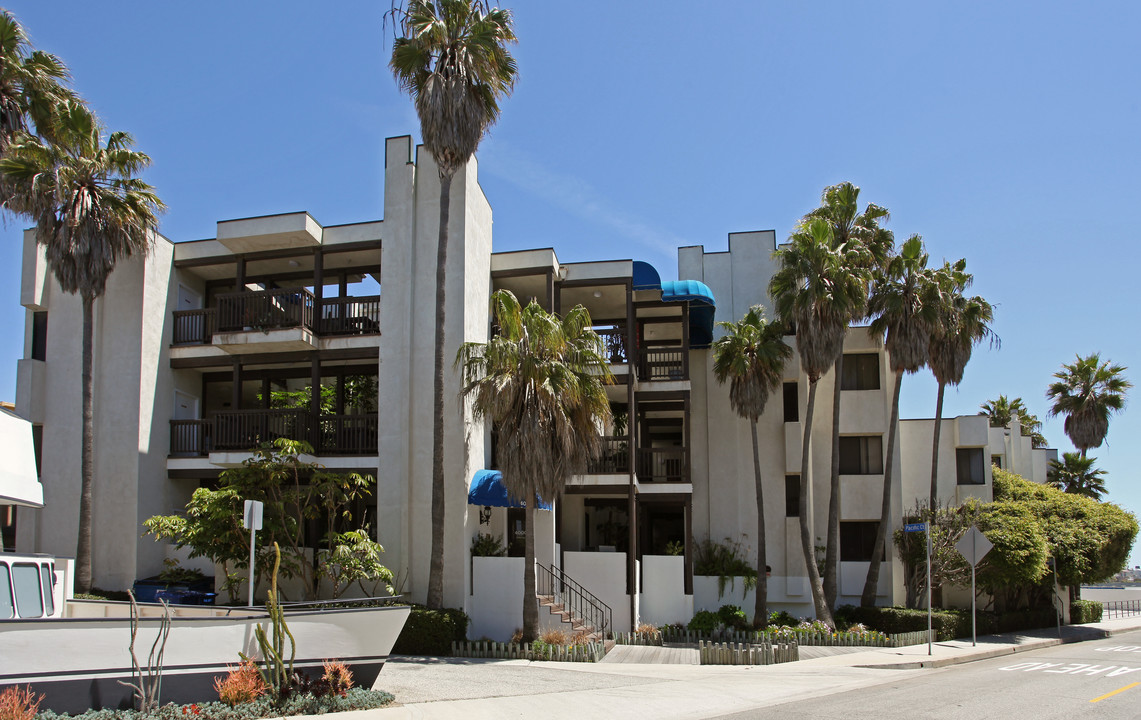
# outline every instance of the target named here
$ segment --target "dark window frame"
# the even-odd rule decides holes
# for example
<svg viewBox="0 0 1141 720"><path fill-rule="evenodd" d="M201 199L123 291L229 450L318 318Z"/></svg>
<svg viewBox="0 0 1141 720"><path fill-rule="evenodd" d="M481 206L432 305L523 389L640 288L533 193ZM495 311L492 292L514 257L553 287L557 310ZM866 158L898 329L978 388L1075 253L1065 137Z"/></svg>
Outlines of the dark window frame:
<svg viewBox="0 0 1141 720"><path fill-rule="evenodd" d="M980 447L969 447L967 448L956 448L956 475L957 485L964 486L977 486L986 484L984 448Z"/></svg>
<svg viewBox="0 0 1141 720"><path fill-rule="evenodd" d="M800 518L799 508L801 476L798 474L785 474L785 518Z"/></svg>
<svg viewBox="0 0 1141 720"><path fill-rule="evenodd" d="M880 379L880 357L878 353L845 353L843 357L842 369L841 390L848 391L879 390L881 386Z"/></svg>
<svg viewBox="0 0 1141 720"><path fill-rule="evenodd" d="M46 311L34 311L32 318L32 328L31 359L42 361L46 361L47 332L48 314Z"/></svg>
<svg viewBox="0 0 1141 720"><path fill-rule="evenodd" d="M884 471L883 452L883 439L881 435L840 436L840 475L882 475Z"/></svg>
<svg viewBox="0 0 1141 720"><path fill-rule="evenodd" d="M871 562L875 538L879 524L878 519L868 521L840 521L840 562ZM884 559L886 559L886 542L884 549Z"/></svg>
<svg viewBox="0 0 1141 720"><path fill-rule="evenodd" d="M783 383L783 402L784 422L799 422L800 417L799 412L799 385L796 381Z"/></svg>

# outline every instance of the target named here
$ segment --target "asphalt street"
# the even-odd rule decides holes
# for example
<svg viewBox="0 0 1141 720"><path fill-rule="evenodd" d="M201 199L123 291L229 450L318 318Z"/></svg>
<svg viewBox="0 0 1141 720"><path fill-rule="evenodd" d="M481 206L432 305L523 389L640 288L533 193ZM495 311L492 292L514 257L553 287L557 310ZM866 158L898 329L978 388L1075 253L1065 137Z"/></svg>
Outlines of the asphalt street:
<svg viewBox="0 0 1141 720"><path fill-rule="evenodd" d="M889 683L727 715L722 718L778 718L790 720L814 720L826 718L893 720L977 720L991 718L1048 720L1054 718L1085 718L1135 720L1141 716L1141 632L1132 632L1101 640L1058 646L907 675Z"/></svg>

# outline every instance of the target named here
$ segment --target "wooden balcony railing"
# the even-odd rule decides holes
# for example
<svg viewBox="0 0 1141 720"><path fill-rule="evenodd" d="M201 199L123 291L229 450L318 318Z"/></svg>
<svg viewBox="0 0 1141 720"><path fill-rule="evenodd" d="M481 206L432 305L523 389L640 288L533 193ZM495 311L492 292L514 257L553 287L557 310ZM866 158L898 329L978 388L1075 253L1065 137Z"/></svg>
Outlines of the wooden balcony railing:
<svg viewBox="0 0 1141 720"><path fill-rule="evenodd" d="M611 365L625 364L629 362L627 350L627 333L622 325L609 325L601 327L593 327L594 331L603 341L607 358Z"/></svg>
<svg viewBox="0 0 1141 720"><path fill-rule="evenodd" d="M282 437L298 440L308 440L310 436L310 412L305 409L288 409L260 410L236 410L218 412L214 417L214 451L246 451L265 442L270 442Z"/></svg>
<svg viewBox="0 0 1141 720"><path fill-rule="evenodd" d="M216 327L216 308L173 311L173 344L209 344Z"/></svg>
<svg viewBox="0 0 1141 720"><path fill-rule="evenodd" d="M240 331L246 329L264 330L295 327L304 327L312 329L314 316L314 295L304 288L285 288L268 290L228 293L217 295L218 330L222 332Z"/></svg>
<svg viewBox="0 0 1141 720"><path fill-rule="evenodd" d="M665 447L663 448L639 448L637 455L637 478L639 482L689 482L689 461L687 448L679 447Z"/></svg>
<svg viewBox="0 0 1141 720"><path fill-rule="evenodd" d="M380 296L324 298L320 303L318 335L356 335L375 334L379 332Z"/></svg>
<svg viewBox="0 0 1141 720"><path fill-rule="evenodd" d="M325 298L319 301L305 287L218 294L216 307L203 309L173 311L173 345L210 344L216 332L239 332L245 330L266 330L297 327L303 327L318 335L333 336L379 334L380 308L380 296Z"/></svg>
<svg viewBox="0 0 1141 720"><path fill-rule="evenodd" d="M678 347L645 347L640 350L638 379L645 381L678 380L689 379L688 350Z"/></svg>
<svg viewBox="0 0 1141 720"><path fill-rule="evenodd" d="M311 442L317 455L375 455L378 450L378 414L354 415L321 415L318 424L320 431L316 437L312 437L312 417L308 409L290 409L221 411L206 419L172 420L170 456L179 457L203 457L214 451L245 452L264 443L283 437Z"/></svg>
<svg viewBox="0 0 1141 720"><path fill-rule="evenodd" d="M378 414L369 415L322 415L319 420L321 430L318 446L318 454L361 455L375 455L378 451L378 433L379 429Z"/></svg>
<svg viewBox="0 0 1141 720"><path fill-rule="evenodd" d="M587 474L629 474L629 436L603 436L601 453L588 467Z"/></svg>

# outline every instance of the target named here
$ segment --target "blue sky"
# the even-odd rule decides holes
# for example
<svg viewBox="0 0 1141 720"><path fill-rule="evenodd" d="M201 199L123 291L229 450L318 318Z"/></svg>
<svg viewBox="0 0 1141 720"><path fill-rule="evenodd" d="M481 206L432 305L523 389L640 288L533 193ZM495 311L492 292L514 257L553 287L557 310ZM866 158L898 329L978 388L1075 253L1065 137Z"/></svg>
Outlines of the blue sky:
<svg viewBox="0 0 1141 720"><path fill-rule="evenodd" d="M494 209L496 250L553 246L564 261L625 257L648 260L666 277L675 276L678 244L725 250L729 232L774 228L782 239L828 184L849 180L862 187L862 199L889 207L896 236L921 233L934 260L967 258L977 292L995 303L1000 350L977 349L961 386L948 392L945 415L972 413L989 397L1018 396L1045 419L1045 389L1060 364L1095 350L1125 366L1141 382L1141 343L1130 306L1139 256L1135 216L1141 192L1136 30L1141 24L1141 5L1124 2L799 3L547 2L515 2L521 81L479 154L481 183ZM76 86L112 129L128 130L155 162L146 176L170 207L160 230L174 241L213 237L217 220L305 209L326 225L381 217L383 138L419 132L411 103L398 93L385 64L392 32L381 27L387 2L202 2L9 0L5 5L25 24L36 46L62 56L74 73ZM1111 422L1108 444L1094 453L1108 474L1109 499L1141 512L1139 481L1141 410L1135 402ZM24 319L19 298L20 221L0 228L0 332L21 339ZM931 417L936 385L925 372L904 381L903 417ZM13 398L19 341L0 348L0 398ZM1060 450L1072 450L1060 420L1047 420L1044 434Z"/></svg>

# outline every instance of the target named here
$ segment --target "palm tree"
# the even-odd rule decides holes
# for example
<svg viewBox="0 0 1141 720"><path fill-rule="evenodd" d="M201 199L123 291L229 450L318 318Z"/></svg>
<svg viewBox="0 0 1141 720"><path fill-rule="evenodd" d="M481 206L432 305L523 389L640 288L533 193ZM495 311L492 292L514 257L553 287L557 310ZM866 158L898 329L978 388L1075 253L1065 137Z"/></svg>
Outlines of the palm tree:
<svg viewBox="0 0 1141 720"><path fill-rule="evenodd" d="M1107 473L1103 470L1092 467L1097 458L1084 456L1076 452L1063 453L1063 462L1051 461L1046 483L1067 493L1081 495L1099 501L1107 491L1102 477Z"/></svg>
<svg viewBox="0 0 1141 720"><path fill-rule="evenodd" d="M795 326L797 347L803 369L809 380L809 389L803 433L801 470L800 519L801 543L817 618L832 625L831 609L824 596L822 584L815 560L808 500L811 485L810 446L817 382L842 352L844 337L852 314L865 306L867 298L869 251L862 243L835 244L831 224L820 218L810 218L796 227L787 244L777 249L773 256L781 265L770 282L769 291L782 324Z"/></svg>
<svg viewBox="0 0 1141 720"><path fill-rule="evenodd" d="M928 363L938 383L938 393L933 435L929 506L932 510L937 507L938 494L937 477L941 420L945 389L947 385L957 386L961 381L975 345L989 338L993 347L1000 342L989 324L993 322L993 306L980 296L966 297L963 293L973 280L973 276L966 272L966 259L961 259L954 264L946 263L935 275L938 292L935 310L936 314L928 347Z"/></svg>
<svg viewBox="0 0 1141 720"><path fill-rule="evenodd" d="M727 331L713 345L714 373L719 383L730 381L729 397L731 406L740 416L750 421L758 522L757 585L753 625L762 628L767 622L767 556L762 477L761 473L757 425L771 394L782 385L784 366L793 353L792 348L783 341L783 326L765 321L763 307L753 306L740 321L717 323Z"/></svg>
<svg viewBox="0 0 1141 720"><path fill-rule="evenodd" d="M151 246L159 212L166 208L150 186L137 177L150 163L149 156L132 149L133 141L128 133L114 132L103 143L103 129L95 116L81 103L66 100L53 123L54 142L47 144L25 133L17 137L0 163L0 175L14 193L7 203L16 212L36 220L36 241L45 247L47 262L64 293L78 294L82 302L82 430L80 511L76 557L76 590L87 593L91 586L93 459L93 306L104 291L107 279L119 260L147 254Z"/></svg>
<svg viewBox="0 0 1141 720"><path fill-rule="evenodd" d="M434 338L432 508L432 544L426 604L431 608L442 607L443 595L445 505L443 444L445 287L451 184L455 174L475 152L486 131L496 122L500 112L498 101L511 93L517 74L516 62L505 46L516 41L509 10L489 7L484 0L411 0L399 14L402 36L395 40L389 65L400 88L412 97L420 122L423 143L436 162L440 183L440 199L436 277L436 322Z"/></svg>
<svg viewBox="0 0 1141 720"><path fill-rule="evenodd" d="M869 270L883 267L892 251L894 243L893 234L878 224L891 218L887 209L870 203L863 212L859 212L859 187L848 181L824 188L821 197L821 206L805 215L805 219L818 218L827 221L832 229L834 247L841 247L853 243L861 243L868 251L866 258ZM834 607L838 590L839 531L840 507L840 470L839 466L841 379L843 370L843 354L841 351L834 363L834 384L831 444L830 487L823 583L825 597L829 607ZM853 308L848 324L863 318L866 308Z"/></svg>
<svg viewBox="0 0 1141 720"><path fill-rule="evenodd" d="M50 133L52 115L57 105L68 100L76 100L75 96L64 84L69 78L68 70L62 61L54 55L32 48L21 25L9 11L0 9L0 154L22 132L36 132L42 136Z"/></svg>
<svg viewBox="0 0 1141 720"><path fill-rule="evenodd" d="M894 468L894 455L898 432L899 404L903 375L917 373L926 364L932 324L934 320L934 299L932 274L926 268L928 256L924 251L921 236L913 235L903 245L899 254L893 257L877 281L868 303L869 313L874 316L868 331L875 337L884 338L890 365L895 377L885 459L880 521L861 599L861 606L870 607L875 605L888 524L891 519L891 491Z"/></svg>
<svg viewBox="0 0 1141 720"><path fill-rule="evenodd" d="M1089 448L1101 447L1107 433L1110 414L1123 409L1127 391L1133 384L1124 378L1125 366L1111 364L1109 360L1102 361L1098 352L1084 358L1077 355L1074 364L1063 364L1062 369L1053 375L1057 380L1049 386L1046 395L1054 403L1048 412L1050 416L1065 415L1064 431L1084 458Z"/></svg>
<svg viewBox="0 0 1141 720"><path fill-rule="evenodd" d="M532 302L524 309L512 293L503 289L492 295L493 316L501 331L487 343L464 343L455 362L463 368L464 394L471 397L477 415L489 419L496 428L497 455L504 482L512 498L525 502L525 554L523 640L528 643L536 637L538 626L538 607L535 572L534 519L536 499L555 502L570 476L581 472L601 448L601 429L610 418L610 409L604 385L612 380L602 341L591 329L590 315L580 304L561 319Z"/></svg>
<svg viewBox="0 0 1141 720"><path fill-rule="evenodd" d="M1033 448L1047 447L1047 441L1041 432L1042 422L1026 408L1021 398L1008 399L1005 395L999 395L997 400L989 400L980 405L981 415L988 416L990 427L1005 428L1015 421L1020 425L1022 435L1030 438Z"/></svg>

